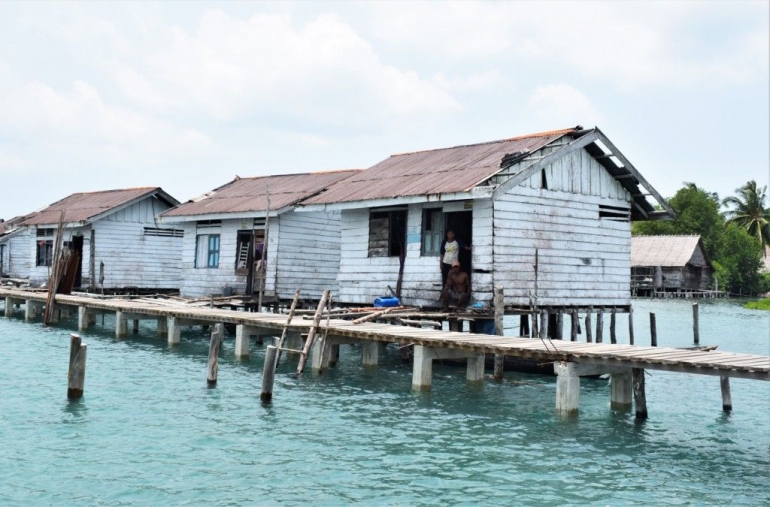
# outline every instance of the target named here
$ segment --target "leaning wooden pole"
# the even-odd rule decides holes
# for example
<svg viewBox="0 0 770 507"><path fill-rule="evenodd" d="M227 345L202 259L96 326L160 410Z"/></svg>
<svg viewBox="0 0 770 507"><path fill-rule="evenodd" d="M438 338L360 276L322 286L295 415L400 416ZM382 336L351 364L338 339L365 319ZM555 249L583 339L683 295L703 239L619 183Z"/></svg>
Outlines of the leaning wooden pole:
<svg viewBox="0 0 770 507"><path fill-rule="evenodd" d="M327 344L328 332L330 321L332 301L332 297L331 292L327 298L326 309L326 317L327 315L326 323L323 334L321 338L320 346L318 348L318 352L321 358L319 371L323 371L325 363L323 359L325 356Z"/></svg>
<svg viewBox="0 0 770 507"><path fill-rule="evenodd" d="M55 296L58 286L60 274L60 268L59 263L61 238L63 234L64 215L64 211L61 211L55 238L53 257L49 279L47 298L44 315L44 325L49 325L53 318Z"/></svg>
<svg viewBox="0 0 770 507"><path fill-rule="evenodd" d="M307 338L300 356L297 370L297 374L302 374L311 348L325 307L330 294L330 290L325 290L320 300L313 319L313 322L309 330Z"/></svg>
<svg viewBox="0 0 770 507"><path fill-rule="evenodd" d="M70 356L68 374L68 388L67 395L68 399L78 399L83 396L87 350L87 345L81 342L81 337L76 334L72 334L71 339Z"/></svg>
<svg viewBox="0 0 770 507"><path fill-rule="evenodd" d="M283 346L285 341L289 326L295 313L298 302L300 295L300 289L296 289L292 304L288 315L287 320L283 328L282 333L277 346L277 353L275 359L275 367L279 364Z"/></svg>

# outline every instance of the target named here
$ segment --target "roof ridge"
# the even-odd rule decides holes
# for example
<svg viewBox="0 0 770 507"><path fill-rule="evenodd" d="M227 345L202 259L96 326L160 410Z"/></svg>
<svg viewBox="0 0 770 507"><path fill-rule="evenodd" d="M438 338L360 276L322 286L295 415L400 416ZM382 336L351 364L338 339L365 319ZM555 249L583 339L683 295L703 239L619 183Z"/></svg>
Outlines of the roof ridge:
<svg viewBox="0 0 770 507"><path fill-rule="evenodd" d="M544 137L561 134L566 134L584 129L579 125L571 128L546 131L507 138L491 141L467 144L438 148L391 154L391 157L416 154L444 150L495 144L515 141L525 139L539 137Z"/></svg>

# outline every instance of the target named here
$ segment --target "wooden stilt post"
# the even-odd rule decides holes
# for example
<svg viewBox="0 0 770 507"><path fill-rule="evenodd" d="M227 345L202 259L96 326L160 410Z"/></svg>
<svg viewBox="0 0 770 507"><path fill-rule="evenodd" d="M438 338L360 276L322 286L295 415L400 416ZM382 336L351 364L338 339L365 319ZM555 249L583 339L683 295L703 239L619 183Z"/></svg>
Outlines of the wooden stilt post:
<svg viewBox="0 0 770 507"><path fill-rule="evenodd" d="M631 305L629 308L628 320L629 324L629 343L630 345L634 345L634 336L633 315L633 308Z"/></svg>
<svg viewBox="0 0 770 507"><path fill-rule="evenodd" d="M78 399L83 396L87 350L87 345L81 342L81 337L76 334L72 334L71 339L70 356L68 374L68 390L67 395L68 399Z"/></svg>
<svg viewBox="0 0 770 507"><path fill-rule="evenodd" d="M503 286L495 286L494 291L494 304L495 334L498 336L503 336L504 332L503 319L504 321L504 290ZM504 356L501 354L495 354L494 359L494 371L493 376L495 380L502 380L504 369Z"/></svg>
<svg viewBox="0 0 770 507"><path fill-rule="evenodd" d="M596 343L603 343L603 312L597 312L596 327L596 338L595 336Z"/></svg>
<svg viewBox="0 0 770 507"><path fill-rule="evenodd" d="M723 411L728 412L732 411L732 406L730 388L729 377L725 376L720 376L720 382L722 398Z"/></svg>
<svg viewBox="0 0 770 507"><path fill-rule="evenodd" d="M522 337L531 337L530 332L529 315L525 313L520 316L520 330L519 335Z"/></svg>
<svg viewBox="0 0 770 507"><path fill-rule="evenodd" d="M586 338L586 342L591 344L592 340L592 331L591 312L589 311L586 316L585 320Z"/></svg>
<svg viewBox="0 0 770 507"><path fill-rule="evenodd" d="M168 319L165 317L161 317L157 319L157 336L160 337L167 336L168 332Z"/></svg>
<svg viewBox="0 0 770 507"><path fill-rule="evenodd" d="M265 360L263 371L261 391L260 394L260 398L263 403L269 403L272 399L275 372L278 359L277 355L278 349L272 345L268 345L266 349Z"/></svg>
<svg viewBox="0 0 770 507"><path fill-rule="evenodd" d="M692 307L693 315L693 328L694 344L699 344L699 307L698 303L693 303Z"/></svg>
<svg viewBox="0 0 770 507"><path fill-rule="evenodd" d="M546 310L542 310L540 316L539 337L544 339L548 337L548 313Z"/></svg>
<svg viewBox="0 0 770 507"><path fill-rule="evenodd" d="M138 319L134 319L133 322L133 334L136 335L139 333L139 321Z"/></svg>
<svg viewBox="0 0 770 507"><path fill-rule="evenodd" d="M218 360L220 347L224 337L224 324L216 324L211 334L208 360L207 377L208 386L215 386L217 382L218 368Z"/></svg>
<svg viewBox="0 0 770 507"><path fill-rule="evenodd" d="M656 347L657 345L657 339L656 320L655 313L650 312L650 324L651 342L651 346Z"/></svg>
<svg viewBox="0 0 770 507"><path fill-rule="evenodd" d="M556 326L554 338L559 340L563 340L563 312L559 311L556 316Z"/></svg>
<svg viewBox="0 0 770 507"><path fill-rule="evenodd" d="M638 368L632 368L632 378L634 399L636 416L637 419L647 419L648 415L646 403L645 382L645 374L644 369Z"/></svg>
<svg viewBox="0 0 770 507"><path fill-rule="evenodd" d="M610 338L611 344L615 344L617 343L616 332L616 312L614 309L611 312L610 327Z"/></svg>
<svg viewBox="0 0 770 507"><path fill-rule="evenodd" d="M576 310L571 310L570 315L571 324L571 328L570 341L576 341L578 332L578 314Z"/></svg>

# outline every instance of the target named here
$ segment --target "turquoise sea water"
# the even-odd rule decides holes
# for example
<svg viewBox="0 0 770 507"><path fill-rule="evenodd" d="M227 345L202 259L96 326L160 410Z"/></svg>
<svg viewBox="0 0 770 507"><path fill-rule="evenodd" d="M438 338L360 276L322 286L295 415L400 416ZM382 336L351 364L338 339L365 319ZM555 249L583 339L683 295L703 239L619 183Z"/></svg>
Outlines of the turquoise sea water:
<svg viewBox="0 0 770 507"><path fill-rule="evenodd" d="M76 320L51 328L23 321L22 311L11 320L0 317L0 353L4 367L0 382L0 505L302 505L767 505L770 501L770 382L731 379L734 412L723 414L718 377L652 372L647 376L648 421L637 423L633 414L611 411L607 380L582 379L579 417L561 420L554 414L555 378L507 373L504 383L465 384L464 368L435 364L433 389L426 393L411 392L411 365L402 364L393 345L379 367L365 369L360 366L360 348L343 345L339 365L326 374L291 377L297 361L284 362L277 375L273 404L262 406L259 396L264 348L252 346L251 360L235 361L232 336L226 342L220 364L218 386L206 387L207 335L195 327L183 333L181 346L169 348L148 322L139 335L116 341L111 317L82 335L89 348L84 398L68 403L66 389L69 334L75 330ZM770 355L770 313L744 310L737 300L700 302L701 344L720 344L720 350ZM636 343L649 344L648 312L656 312L660 346L689 346L692 341L691 301L634 301ZM619 341L627 342L626 316L618 316Z"/></svg>

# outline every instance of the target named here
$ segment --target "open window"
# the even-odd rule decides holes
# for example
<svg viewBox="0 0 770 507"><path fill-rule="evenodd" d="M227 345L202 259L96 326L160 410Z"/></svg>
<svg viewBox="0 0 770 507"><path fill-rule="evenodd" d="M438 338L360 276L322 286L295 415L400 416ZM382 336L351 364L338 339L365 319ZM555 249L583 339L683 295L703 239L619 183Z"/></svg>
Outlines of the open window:
<svg viewBox="0 0 770 507"><path fill-rule="evenodd" d="M54 229L50 228L38 228L36 231L37 244L36 245L36 266L43 266L48 267L52 266L54 245Z"/></svg>
<svg viewBox="0 0 770 507"><path fill-rule="evenodd" d="M196 240L196 253L195 268L218 268L219 264L220 248L220 234L198 234Z"/></svg>
<svg viewBox="0 0 770 507"><path fill-rule="evenodd" d="M386 257L399 256L405 251L406 239L406 228L407 210L391 210L389 211L371 211L369 219L369 257Z"/></svg>
<svg viewBox="0 0 770 507"><path fill-rule="evenodd" d="M439 256L441 247L444 236L445 224L445 215L442 208L423 209L422 232L422 256Z"/></svg>

